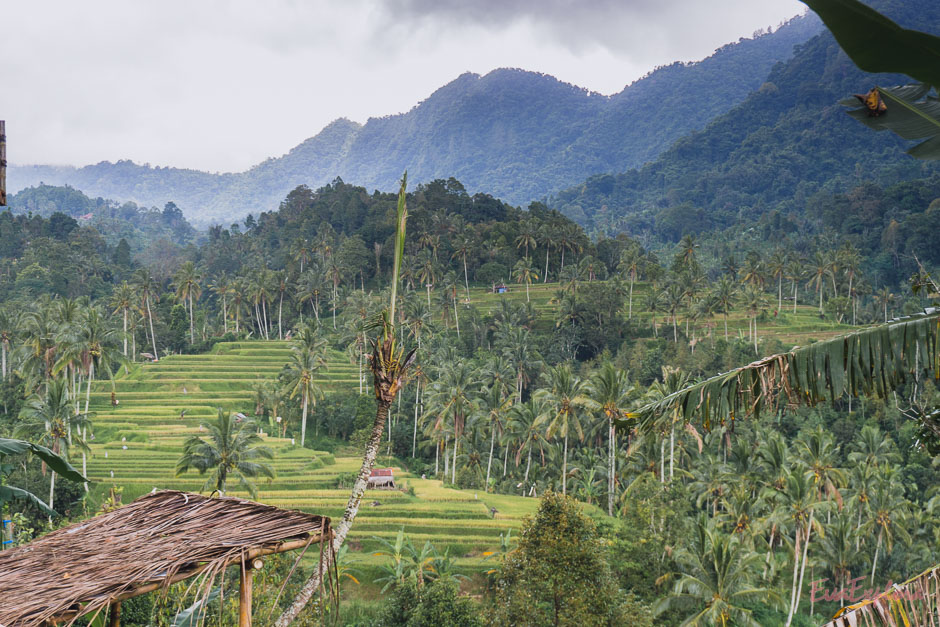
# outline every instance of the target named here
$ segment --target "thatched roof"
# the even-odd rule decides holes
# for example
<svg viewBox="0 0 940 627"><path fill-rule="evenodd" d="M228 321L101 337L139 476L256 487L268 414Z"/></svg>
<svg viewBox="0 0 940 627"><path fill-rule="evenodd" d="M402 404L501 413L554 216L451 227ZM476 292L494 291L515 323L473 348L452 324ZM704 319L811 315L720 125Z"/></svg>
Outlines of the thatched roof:
<svg viewBox="0 0 940 627"><path fill-rule="evenodd" d="M68 621L119 600L161 588L200 573L212 577L228 565L272 553L301 548L330 536L330 518L272 507L237 498L211 498L175 491L158 491L110 512L56 531L22 547L0 553L0 627L29 627L43 625L45 621Z"/></svg>

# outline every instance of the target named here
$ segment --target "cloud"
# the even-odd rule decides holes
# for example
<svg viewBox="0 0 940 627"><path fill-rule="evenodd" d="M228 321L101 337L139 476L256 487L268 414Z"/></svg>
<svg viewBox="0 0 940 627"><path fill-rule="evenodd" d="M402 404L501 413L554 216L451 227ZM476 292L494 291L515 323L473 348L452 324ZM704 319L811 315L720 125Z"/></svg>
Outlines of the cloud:
<svg viewBox="0 0 940 627"><path fill-rule="evenodd" d="M341 3L322 0L137 0L32 0L26 3L1 0L4 32L0 40L0 118L6 119L11 163L83 164L122 159L216 171L240 170L285 152L340 116L359 121L407 110L467 70L482 74L499 67L517 67L554 75L564 81L605 93L614 93L658 64L705 57L718 47L799 12L803 6L795 0L652 0L576 2L557 0L524 3L517 0L345 0Z"/></svg>

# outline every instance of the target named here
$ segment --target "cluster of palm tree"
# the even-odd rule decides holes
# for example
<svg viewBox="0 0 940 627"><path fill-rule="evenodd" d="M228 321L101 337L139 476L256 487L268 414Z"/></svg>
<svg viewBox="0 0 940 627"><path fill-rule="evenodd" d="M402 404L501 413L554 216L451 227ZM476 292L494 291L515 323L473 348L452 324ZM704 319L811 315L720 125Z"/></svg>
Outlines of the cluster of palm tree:
<svg viewBox="0 0 940 627"><path fill-rule="evenodd" d="M798 305L801 288L813 291L818 298L819 314L824 315L824 296L838 321L857 324L860 303L865 296L873 295L872 304L888 318L888 306L895 297L886 289L874 294L861 273L862 255L851 243L815 252L809 260L794 250L778 248L764 256L757 251L747 252L741 264L732 254L721 263L720 274L712 276L700 265L696 251L699 247L693 235L686 235L681 240L671 267L667 272L635 245L622 251L619 271L631 284L628 314L632 318L632 285L641 275L651 283L643 308L652 313L651 323L656 326L656 312L666 312L672 324L674 341L678 341L678 323L681 315L685 320L686 336L694 340L695 322L721 314L724 321L724 336L728 337L728 316L736 309L745 311L749 324L748 337L758 351L758 318L773 309L774 317L785 311L784 300L790 300L794 314ZM772 304L770 290L774 292L776 307ZM868 315L865 321L873 321L875 315Z"/></svg>
<svg viewBox="0 0 940 627"><path fill-rule="evenodd" d="M823 582L829 596L848 602L847 592L864 577L865 588L879 588L879 567L898 542L905 546L904 572L913 572L935 561L932 545L940 530L940 520L932 515L936 500L912 492L912 485L905 480L899 452L892 438L872 425L863 427L845 449L836 444L833 434L820 427L805 430L789 445L781 434L765 426L730 437L726 430L680 439L680 470L676 477L690 493L700 514L692 540L684 544L675 557L677 570L672 594L660 603L660 609L688 605L700 624L722 624L730 619L748 625L748 601L759 600L778 605L788 612L787 625L806 600L801 593L810 579ZM640 472L657 473L654 438L646 435L638 441L628 465Z"/></svg>
<svg viewBox="0 0 940 627"><path fill-rule="evenodd" d="M22 380L26 400L13 435L29 439L70 460L73 449L81 452L83 476L87 469L87 442L92 436L92 415L89 411L91 388L96 379L113 379L114 370L127 362L121 350L122 332L118 329L115 318L91 304L87 298L69 299L44 297L25 309L9 307L0 309L0 341L2 345L2 367L0 377L4 383ZM48 507L52 508L56 474L51 472Z"/></svg>

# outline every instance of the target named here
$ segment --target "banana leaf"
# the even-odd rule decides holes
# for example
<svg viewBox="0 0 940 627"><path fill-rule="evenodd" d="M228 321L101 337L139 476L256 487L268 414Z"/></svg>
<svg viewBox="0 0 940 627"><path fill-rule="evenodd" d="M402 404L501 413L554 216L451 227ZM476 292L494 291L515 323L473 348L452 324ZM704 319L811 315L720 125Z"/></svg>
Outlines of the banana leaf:
<svg viewBox="0 0 940 627"><path fill-rule="evenodd" d="M868 107L859 107L859 101L855 98L843 100L842 105L858 107L848 112L854 118L877 131L889 130L907 140L925 140L906 151L914 157L924 159L940 159L940 101L929 85L917 84L890 88L875 88L885 104L886 110L877 116L871 115Z"/></svg>
<svg viewBox="0 0 940 627"><path fill-rule="evenodd" d="M820 16L841 47L859 68L869 73L901 73L925 84L940 86L940 38L923 32L903 28L891 20L857 0L801 0Z"/></svg>
<svg viewBox="0 0 940 627"><path fill-rule="evenodd" d="M0 485L0 505L6 502L17 500L29 502L35 505L45 514L51 516L58 516L58 513L51 509L37 496L25 490L11 486Z"/></svg>
<svg viewBox="0 0 940 627"><path fill-rule="evenodd" d="M700 421L705 429L749 415L759 416L763 412L776 412L790 406L811 405L850 396L869 395L884 397L914 377L930 377L940 381L940 308L931 308L922 313L782 353L763 358L746 366L687 387L646 406L617 422L622 428L631 428L634 420L641 430L651 431L659 426L665 416L682 416L686 422Z"/></svg>
<svg viewBox="0 0 940 627"><path fill-rule="evenodd" d="M190 607L178 613L174 618L171 627L196 627L204 617L209 603L220 597L221 587L216 587L204 598L197 601Z"/></svg>
<svg viewBox="0 0 940 627"><path fill-rule="evenodd" d="M89 481L66 460L46 447L21 440L0 438L0 457L26 453L32 453L41 459L54 471L64 478L73 482L84 483Z"/></svg>

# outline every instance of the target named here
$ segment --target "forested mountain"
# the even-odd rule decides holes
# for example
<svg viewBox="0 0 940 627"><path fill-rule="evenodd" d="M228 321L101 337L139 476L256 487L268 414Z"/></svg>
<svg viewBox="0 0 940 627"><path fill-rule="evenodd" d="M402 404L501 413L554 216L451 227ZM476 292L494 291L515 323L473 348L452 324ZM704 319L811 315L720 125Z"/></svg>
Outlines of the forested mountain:
<svg viewBox="0 0 940 627"><path fill-rule="evenodd" d="M775 31L721 47L714 55L698 63L677 63L659 68L609 98L540 74L514 69L499 69L484 76L466 73L439 89L407 113L371 119L364 126L341 118L279 158L267 160L240 174L214 174L193 170L139 165L129 161L105 162L80 168L45 166L11 166L10 188L16 190L43 182L56 185L69 184L93 195L159 206L172 199L197 223L223 222L254 212L274 209L287 192L302 183L315 188L339 177L370 189L392 189L405 168L415 183L455 176L472 192L484 191L521 205L600 172L616 172L641 165L688 132L698 129L760 87L772 65L791 56L794 45L810 39L822 27L814 16L797 17Z"/></svg>
<svg viewBox="0 0 940 627"><path fill-rule="evenodd" d="M649 232L662 239L677 241L683 234L750 224L773 211L798 222L824 220L814 209L821 199L870 181L882 187L938 172L936 164L918 161L904 154L905 143L892 134L874 132L850 118L838 102L853 93L866 92L873 86L903 83L904 77L864 74L847 57L827 31L798 47L792 59L773 68L764 84L742 103L716 119L700 132L694 132L678 141L653 162L621 174L592 176L582 184L558 193L551 204L593 232ZM899 2L893 0L870 3L906 27L940 33L940 5L931 1ZM883 214L865 227L879 232L890 225L890 217Z"/></svg>

